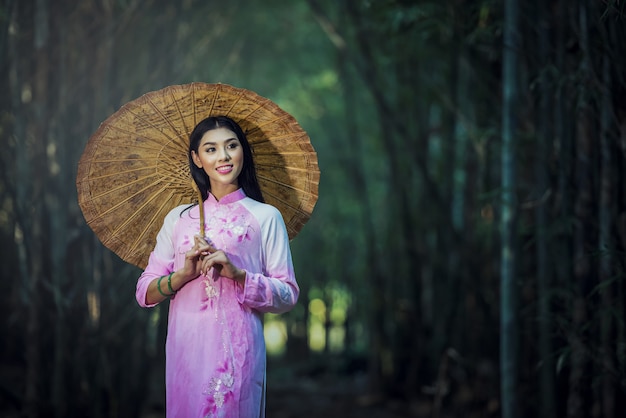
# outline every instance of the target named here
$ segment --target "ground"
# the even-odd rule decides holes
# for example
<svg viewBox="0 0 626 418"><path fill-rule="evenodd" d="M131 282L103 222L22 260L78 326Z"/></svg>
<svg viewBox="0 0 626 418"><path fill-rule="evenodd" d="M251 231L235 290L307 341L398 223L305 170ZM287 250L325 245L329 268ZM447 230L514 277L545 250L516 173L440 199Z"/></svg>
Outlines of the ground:
<svg viewBox="0 0 626 418"><path fill-rule="evenodd" d="M341 375L325 374L310 376L306 373L294 373L294 368L285 369L284 372L273 367L268 373L268 385L266 413L268 418L332 418L336 417L347 418L357 417L380 418L418 418L431 416L426 410L428 406L415 403L411 405L405 401L388 399L376 398L367 395L365 375L361 374Z"/></svg>

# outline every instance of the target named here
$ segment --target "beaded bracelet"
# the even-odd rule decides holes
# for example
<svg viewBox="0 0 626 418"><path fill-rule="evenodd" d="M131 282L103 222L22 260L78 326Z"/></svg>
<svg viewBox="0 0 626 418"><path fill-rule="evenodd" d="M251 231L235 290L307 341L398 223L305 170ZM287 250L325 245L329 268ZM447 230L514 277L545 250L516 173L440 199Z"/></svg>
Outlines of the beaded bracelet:
<svg viewBox="0 0 626 418"><path fill-rule="evenodd" d="M168 277L168 282L167 280L168 288L169 292L170 290L171 295L174 295L176 293L173 289L171 284L171 280L173 273L174 272L171 272Z"/></svg>
<svg viewBox="0 0 626 418"><path fill-rule="evenodd" d="M157 282L157 288L160 294L166 298L169 296L162 291L161 286L161 282L164 277L165 279L165 276L160 276Z"/></svg>

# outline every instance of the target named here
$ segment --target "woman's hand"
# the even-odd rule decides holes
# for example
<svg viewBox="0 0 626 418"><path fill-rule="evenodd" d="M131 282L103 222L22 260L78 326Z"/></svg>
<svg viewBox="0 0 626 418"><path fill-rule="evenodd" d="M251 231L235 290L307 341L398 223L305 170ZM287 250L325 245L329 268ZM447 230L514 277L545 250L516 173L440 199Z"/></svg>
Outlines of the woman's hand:
<svg viewBox="0 0 626 418"><path fill-rule="evenodd" d="M202 274L202 259L210 254L210 253L213 248L206 242L206 240L198 235L194 236L194 245L185 255L185 262L181 272L185 282L191 281Z"/></svg>
<svg viewBox="0 0 626 418"><path fill-rule="evenodd" d="M213 268L219 276L222 276L233 280L242 284L244 283L246 276L246 272L233 264L230 260L228 256L223 250L219 250L211 246L207 242L208 250L208 254L204 255L201 260L201 274L207 275L209 270Z"/></svg>

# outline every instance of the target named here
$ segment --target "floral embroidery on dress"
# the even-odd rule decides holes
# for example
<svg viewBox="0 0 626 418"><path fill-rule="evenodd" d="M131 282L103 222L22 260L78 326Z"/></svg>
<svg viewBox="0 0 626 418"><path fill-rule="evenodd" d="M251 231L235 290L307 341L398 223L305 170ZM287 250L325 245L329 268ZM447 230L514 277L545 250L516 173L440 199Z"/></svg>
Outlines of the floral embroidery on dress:
<svg viewBox="0 0 626 418"><path fill-rule="evenodd" d="M226 233L230 237L237 237L238 242L241 242L245 239L250 239L247 233L247 225L237 223L238 215L233 217L220 219L223 223L222 229L219 233Z"/></svg>
<svg viewBox="0 0 626 418"><path fill-rule="evenodd" d="M234 378L226 364L216 370L217 376L213 377L202 393L207 396L205 407L202 413L204 417L212 417L219 416L218 410L234 398L232 390L234 383Z"/></svg>
<svg viewBox="0 0 626 418"><path fill-rule="evenodd" d="M222 407L226 398L227 393L233 385L234 381L233 376L229 373L223 373L218 377L212 379L207 389L213 394L216 407Z"/></svg>
<svg viewBox="0 0 626 418"><path fill-rule="evenodd" d="M219 294L217 287L212 284L210 280L206 279L203 282L205 286L205 292L207 296L209 299L217 297Z"/></svg>
<svg viewBox="0 0 626 418"><path fill-rule="evenodd" d="M202 394L204 398L201 417L232 417L232 408L230 404L236 401L235 393L238 389L233 370L234 356L230 331L227 325L227 315L223 305L228 302L221 299L223 286L232 282L219 281L217 275L212 269L206 277L202 277L201 310L210 309L223 332L220 339L223 351L217 358L221 357L220 366L207 376L202 388ZM217 205L207 214L205 225L205 238L213 247L227 252L236 248L235 254L242 250L238 244L248 241L252 242L250 221L247 211L239 204ZM193 238L189 237L188 243L193 244Z"/></svg>
<svg viewBox="0 0 626 418"><path fill-rule="evenodd" d="M205 294L202 299L202 303L201 310L207 309L208 305L213 306L214 299L219 296L219 291L218 287L214 284L213 280L208 279L204 279L202 282L204 285Z"/></svg>
<svg viewBox="0 0 626 418"><path fill-rule="evenodd" d="M191 244L191 240L189 236L186 233L183 237L183 241L181 243L181 247L185 248Z"/></svg>
<svg viewBox="0 0 626 418"><path fill-rule="evenodd" d="M248 231L250 227L249 222L245 213L235 210L229 205L225 206L219 207L208 221L207 224L207 235L214 237L218 237L225 235L230 238L236 238L239 243L243 242L245 240L251 240ZM221 249L226 249L230 240L226 240L221 237Z"/></svg>

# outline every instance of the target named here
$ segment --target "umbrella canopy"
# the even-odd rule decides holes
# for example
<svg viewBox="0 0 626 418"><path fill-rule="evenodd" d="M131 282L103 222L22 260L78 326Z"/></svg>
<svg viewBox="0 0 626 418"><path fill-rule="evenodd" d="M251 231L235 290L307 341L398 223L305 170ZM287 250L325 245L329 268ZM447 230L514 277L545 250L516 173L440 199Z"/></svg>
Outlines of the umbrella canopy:
<svg viewBox="0 0 626 418"><path fill-rule="evenodd" d="M237 122L246 134L253 151L258 180L265 200L279 210L284 218L290 239L295 237L310 217L317 200L320 174L317 162L317 156L308 136L293 117L273 102L251 91L223 84L192 83L167 87L144 95L126 104L102 123L89 140L78 164L77 180L78 200L85 219L103 244L129 263L145 268L166 214L177 205L196 203L198 199L189 170L188 151L189 135L198 122L209 116L228 116Z"/></svg>

